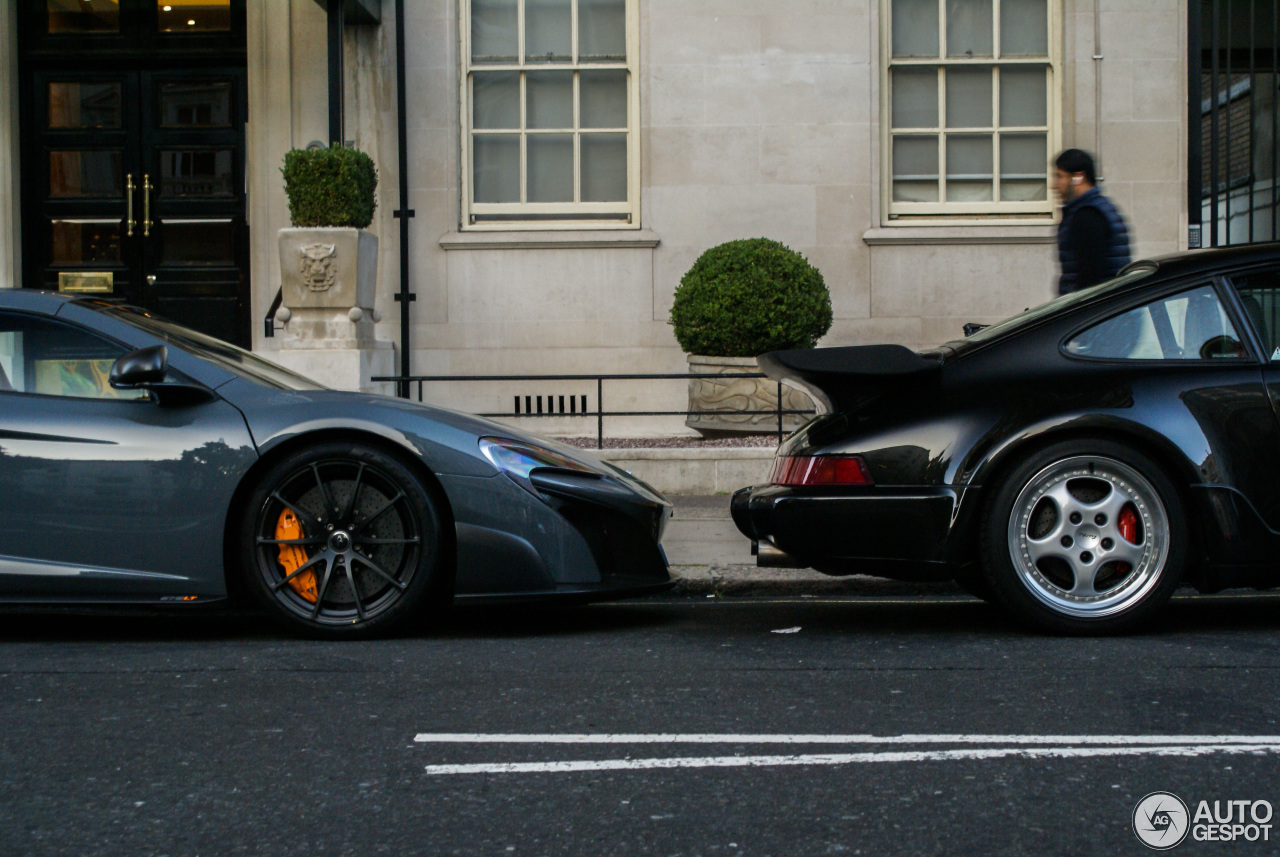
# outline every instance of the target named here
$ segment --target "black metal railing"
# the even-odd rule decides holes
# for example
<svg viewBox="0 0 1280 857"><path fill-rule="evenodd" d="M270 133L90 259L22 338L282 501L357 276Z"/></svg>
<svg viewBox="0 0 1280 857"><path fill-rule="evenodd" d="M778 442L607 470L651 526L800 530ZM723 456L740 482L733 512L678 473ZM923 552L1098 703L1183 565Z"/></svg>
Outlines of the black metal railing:
<svg viewBox="0 0 1280 857"><path fill-rule="evenodd" d="M810 416L816 413L813 409L788 409L783 407L783 383L777 382L777 407L766 410L605 410L603 404L604 382L609 381L675 380L715 379L728 380L767 378L763 372L725 374L714 373L573 374L547 375L441 375L419 376L378 376L371 378L371 382L394 383L401 398L408 398L411 385L417 384L417 402L424 402L424 385L431 383L538 381L543 382L572 381L594 381L596 385L596 408L588 409L585 400L579 409L576 396L571 396L571 411L542 410L540 396L536 413L527 406L522 413L519 404L520 396L516 396L513 411L480 413L482 417L511 418L592 418L596 419L597 449L603 449L605 417L692 416L722 416L728 414L747 416L776 416L776 432L780 443L784 435L784 417L793 415Z"/></svg>
<svg viewBox="0 0 1280 857"><path fill-rule="evenodd" d="M275 320L275 314L280 308L282 301L282 286L278 290L263 320L264 324L264 336L269 338L274 337L275 329L274 318Z"/></svg>

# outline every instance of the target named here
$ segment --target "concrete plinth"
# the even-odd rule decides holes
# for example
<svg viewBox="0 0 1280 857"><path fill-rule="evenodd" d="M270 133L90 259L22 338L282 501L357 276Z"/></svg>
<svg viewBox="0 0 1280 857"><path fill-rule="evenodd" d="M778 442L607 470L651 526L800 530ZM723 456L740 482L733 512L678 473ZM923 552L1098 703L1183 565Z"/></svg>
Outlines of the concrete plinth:
<svg viewBox="0 0 1280 857"><path fill-rule="evenodd" d="M394 385L390 383L373 383L369 379L376 376L396 375L395 350L392 342L374 341L365 346L350 348L313 348L295 347L283 348L270 356L273 361L333 389L394 395Z"/></svg>

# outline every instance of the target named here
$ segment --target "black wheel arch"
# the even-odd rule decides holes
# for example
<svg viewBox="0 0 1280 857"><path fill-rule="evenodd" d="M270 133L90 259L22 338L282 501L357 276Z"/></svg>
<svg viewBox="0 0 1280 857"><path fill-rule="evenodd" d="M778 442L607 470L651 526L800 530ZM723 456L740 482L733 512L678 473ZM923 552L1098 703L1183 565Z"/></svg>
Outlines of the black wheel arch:
<svg viewBox="0 0 1280 857"><path fill-rule="evenodd" d="M244 576L247 570L239 568L239 525L249 496L267 471L278 461L306 447L321 443L342 442L363 444L396 458L419 478L423 487L435 502L441 518L441 562L447 571L444 575L451 595L456 566L456 533L454 515L448 496L438 478L421 459L400 445L378 434L354 429L319 429L292 437L273 446L256 461L242 477L231 499L224 526L223 559L228 596L240 602L246 594Z"/></svg>

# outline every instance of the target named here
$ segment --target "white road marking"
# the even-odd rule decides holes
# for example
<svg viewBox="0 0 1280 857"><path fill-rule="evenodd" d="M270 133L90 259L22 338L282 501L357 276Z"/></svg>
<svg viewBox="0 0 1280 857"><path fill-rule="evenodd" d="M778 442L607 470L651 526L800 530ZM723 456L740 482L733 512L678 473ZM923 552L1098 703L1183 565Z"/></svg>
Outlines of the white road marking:
<svg viewBox="0 0 1280 857"><path fill-rule="evenodd" d="M827 744L831 745L852 744L885 745L920 744L1100 745L1280 745L1280 735L1233 736L1229 735L1060 735L912 734L893 736L879 736L867 734L761 734L711 733L609 733L587 734L545 733L419 733L414 740L419 743L476 744Z"/></svg>
<svg viewBox="0 0 1280 857"><path fill-rule="evenodd" d="M877 752L846 754L824 754L781 756L736 756L599 760L472 764L428 765L425 772L430 775L518 773L565 773L591 771L686 768L842 765L869 763L999 759L1012 757L1033 758L1068 758L1147 755L1171 757L1195 757L1214 753L1255 754L1280 753L1280 743L1244 744L1218 743L1211 744L1164 746L1029 747Z"/></svg>

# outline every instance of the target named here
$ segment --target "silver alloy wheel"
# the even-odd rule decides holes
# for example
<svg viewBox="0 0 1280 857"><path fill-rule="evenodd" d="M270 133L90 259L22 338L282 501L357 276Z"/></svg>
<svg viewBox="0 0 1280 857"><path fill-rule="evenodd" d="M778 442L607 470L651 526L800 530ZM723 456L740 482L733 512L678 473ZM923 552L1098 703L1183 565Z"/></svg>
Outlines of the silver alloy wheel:
<svg viewBox="0 0 1280 857"><path fill-rule="evenodd" d="M1021 582L1038 601L1058 613L1079 618L1098 618L1117 614L1137 605L1156 586L1167 563L1170 538L1167 512L1154 486L1135 469L1113 459L1095 456L1076 456L1050 464L1028 481L1013 504L1008 527L1008 545L1015 570ZM1137 526L1137 544L1122 536L1121 517L1127 508Z"/></svg>

